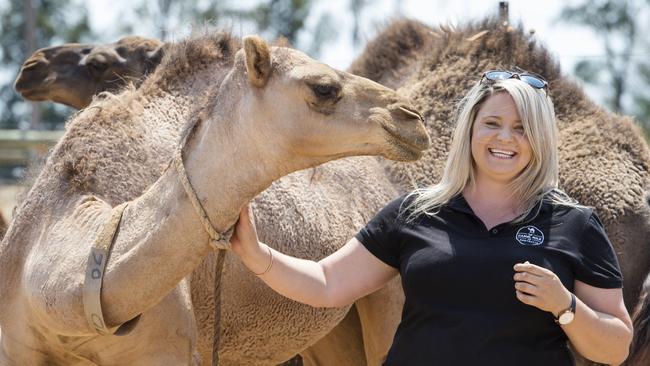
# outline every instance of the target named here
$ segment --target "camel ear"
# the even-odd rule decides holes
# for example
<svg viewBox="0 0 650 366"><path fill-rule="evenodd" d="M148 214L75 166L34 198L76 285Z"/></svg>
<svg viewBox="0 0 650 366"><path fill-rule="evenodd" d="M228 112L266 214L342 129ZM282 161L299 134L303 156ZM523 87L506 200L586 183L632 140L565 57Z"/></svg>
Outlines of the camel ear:
<svg viewBox="0 0 650 366"><path fill-rule="evenodd" d="M255 86L261 88L265 86L270 75L271 67L270 51L266 42L258 36L254 35L243 37L246 65L249 81Z"/></svg>
<svg viewBox="0 0 650 366"><path fill-rule="evenodd" d="M161 45L157 47L153 50L146 52L146 73L148 73L159 65L166 49L165 44L161 44Z"/></svg>

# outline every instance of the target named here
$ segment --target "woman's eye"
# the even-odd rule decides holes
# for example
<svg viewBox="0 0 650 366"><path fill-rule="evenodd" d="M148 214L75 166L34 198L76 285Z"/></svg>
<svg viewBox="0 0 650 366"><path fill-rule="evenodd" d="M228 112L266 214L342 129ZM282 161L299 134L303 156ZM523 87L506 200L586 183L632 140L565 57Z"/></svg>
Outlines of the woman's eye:
<svg viewBox="0 0 650 366"><path fill-rule="evenodd" d="M485 125L491 128L494 128L499 127L498 123L494 121L489 121L485 122Z"/></svg>
<svg viewBox="0 0 650 366"><path fill-rule="evenodd" d="M334 86L330 85L313 85L312 89L316 96L320 98L334 98L337 96L338 92L338 88Z"/></svg>
<svg viewBox="0 0 650 366"><path fill-rule="evenodd" d="M524 127L522 126L516 126L515 125L514 130L519 133L524 133Z"/></svg>

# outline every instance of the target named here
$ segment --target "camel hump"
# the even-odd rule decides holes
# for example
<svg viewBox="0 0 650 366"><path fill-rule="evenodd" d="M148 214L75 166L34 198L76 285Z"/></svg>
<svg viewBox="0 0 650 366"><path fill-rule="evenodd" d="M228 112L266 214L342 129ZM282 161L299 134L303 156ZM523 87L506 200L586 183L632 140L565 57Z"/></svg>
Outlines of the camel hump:
<svg viewBox="0 0 650 366"><path fill-rule="evenodd" d="M261 88L265 86L268 80L270 74L271 68L270 50L266 42L260 37L256 35L250 35L243 38L243 41L247 71L249 79L254 86Z"/></svg>

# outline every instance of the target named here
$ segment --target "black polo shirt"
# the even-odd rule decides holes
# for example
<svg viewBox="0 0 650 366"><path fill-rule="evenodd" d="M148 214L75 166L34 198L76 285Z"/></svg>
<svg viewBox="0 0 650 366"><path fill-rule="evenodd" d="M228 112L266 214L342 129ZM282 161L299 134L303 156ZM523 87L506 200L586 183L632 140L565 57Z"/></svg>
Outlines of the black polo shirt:
<svg viewBox="0 0 650 366"><path fill-rule="evenodd" d="M400 271L405 300L401 321L384 365L498 365L557 366L575 364L567 347L567 337L555 322L552 314L520 302L515 296L513 264L526 261L549 269L557 275L568 290L572 291L575 279L600 288L622 288L622 278L617 259L601 223L591 208L580 209L540 202L521 224L504 223L488 230L471 209L463 197L459 194L433 216L422 216L410 223L405 222L404 215L399 215L405 196L393 201L379 212L355 237L376 257Z"/></svg>

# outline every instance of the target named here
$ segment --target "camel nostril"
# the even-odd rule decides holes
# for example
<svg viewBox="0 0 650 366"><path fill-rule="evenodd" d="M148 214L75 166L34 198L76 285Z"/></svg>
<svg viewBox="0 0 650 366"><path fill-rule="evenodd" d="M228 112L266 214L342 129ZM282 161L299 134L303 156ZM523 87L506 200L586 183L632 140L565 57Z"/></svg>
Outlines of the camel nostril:
<svg viewBox="0 0 650 366"><path fill-rule="evenodd" d="M406 104L402 103L397 103L391 106L388 108L392 111L396 112L398 111L406 117L409 118L413 119L417 119L421 121L425 121L424 120L421 114L416 110L412 107Z"/></svg>
<svg viewBox="0 0 650 366"><path fill-rule="evenodd" d="M37 68L42 65L45 65L47 62L41 59L28 59L23 65L21 69L22 69L23 71L30 70Z"/></svg>
<svg viewBox="0 0 650 366"><path fill-rule="evenodd" d="M420 113L414 110L403 107L399 107L399 109L403 111L404 113L420 120L423 120L423 118Z"/></svg>

